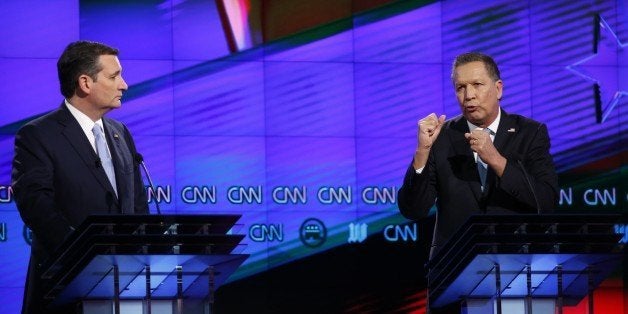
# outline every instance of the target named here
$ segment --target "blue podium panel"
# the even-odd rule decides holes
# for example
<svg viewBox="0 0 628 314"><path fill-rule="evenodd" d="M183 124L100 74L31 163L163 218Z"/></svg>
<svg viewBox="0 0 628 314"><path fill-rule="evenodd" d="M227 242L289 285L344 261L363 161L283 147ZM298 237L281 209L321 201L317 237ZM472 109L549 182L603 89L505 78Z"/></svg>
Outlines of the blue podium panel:
<svg viewBox="0 0 628 314"><path fill-rule="evenodd" d="M88 217L50 261L42 276L49 308L68 304L90 302L88 307L99 306L97 300L106 300L118 308L122 305L121 301L144 300L150 305L150 300L169 300L176 303L178 307L194 307L195 311L213 303L214 293L247 258L248 254L239 254L240 242L245 236L233 234L239 215L106 215Z"/></svg>
<svg viewBox="0 0 628 314"><path fill-rule="evenodd" d="M590 287L599 285L620 263L622 258L617 254L478 254L432 304L436 307L444 306L453 300L466 298L479 299L490 299L499 294L504 298L523 298L529 296L536 298L555 298L561 296L567 299L580 299L588 294ZM529 295L527 284L527 272L528 264L530 268L531 287ZM559 289L559 277L562 281L562 289ZM497 290L498 281L501 289Z"/></svg>
<svg viewBox="0 0 628 314"><path fill-rule="evenodd" d="M438 308L454 302L475 300L471 307L481 305L483 300L494 300L497 308L502 309L502 300L526 299L526 308L534 307L537 300L554 300L558 309L565 304L575 304L586 296L592 297L592 291L619 266L625 253L624 246L620 243L621 236L615 232L614 225L626 220L625 216L608 214L586 215L527 214L523 215L473 215L429 263L428 285L430 290L430 306Z"/></svg>
<svg viewBox="0 0 628 314"><path fill-rule="evenodd" d="M146 266L150 266L151 297L157 299L175 299L178 293L177 282L177 267L181 267L182 283L182 293L187 298L204 298L208 296L210 283L208 268L213 267L218 270L214 274L212 284L217 287L221 285L234 270L246 259L246 255L232 254L228 255L98 255L67 285L57 298L57 302L61 304L78 300L91 299L111 299L115 296L114 283L114 265L118 266L120 294L120 299L144 299L146 295Z"/></svg>

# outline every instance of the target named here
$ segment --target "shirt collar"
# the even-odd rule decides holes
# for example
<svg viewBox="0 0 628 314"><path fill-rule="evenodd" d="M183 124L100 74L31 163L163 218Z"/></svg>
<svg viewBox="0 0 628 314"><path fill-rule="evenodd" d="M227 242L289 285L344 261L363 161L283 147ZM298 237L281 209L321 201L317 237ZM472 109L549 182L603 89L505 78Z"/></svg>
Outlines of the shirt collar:
<svg viewBox="0 0 628 314"><path fill-rule="evenodd" d="M65 100L65 104L68 109L72 115L77 121L83 130L87 134L92 134L93 125L98 124L104 131L102 119L100 119L95 122L93 121L86 115L77 108L72 105L66 98Z"/></svg>

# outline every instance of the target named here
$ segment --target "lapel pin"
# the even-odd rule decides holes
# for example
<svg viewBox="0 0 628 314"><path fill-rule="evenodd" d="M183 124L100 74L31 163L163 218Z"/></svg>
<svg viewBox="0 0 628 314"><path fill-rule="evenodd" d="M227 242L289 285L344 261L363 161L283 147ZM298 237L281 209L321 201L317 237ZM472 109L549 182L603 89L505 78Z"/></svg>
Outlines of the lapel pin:
<svg viewBox="0 0 628 314"><path fill-rule="evenodd" d="M114 138L114 139L118 140L119 139L119 135L116 133L113 134Z"/></svg>
<svg viewBox="0 0 628 314"><path fill-rule="evenodd" d="M512 133L516 132L515 131L515 128L511 128L507 130L507 132Z"/></svg>

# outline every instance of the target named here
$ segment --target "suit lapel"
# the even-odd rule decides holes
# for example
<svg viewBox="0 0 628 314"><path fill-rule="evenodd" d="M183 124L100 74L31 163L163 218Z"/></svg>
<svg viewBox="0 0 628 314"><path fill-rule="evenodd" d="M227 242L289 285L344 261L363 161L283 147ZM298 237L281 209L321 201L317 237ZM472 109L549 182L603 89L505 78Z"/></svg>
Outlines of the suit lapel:
<svg viewBox="0 0 628 314"><path fill-rule="evenodd" d="M107 190L113 193L113 189L102 167L98 165L98 157L95 152L85 134L79 124L66 107L64 105L57 111L57 120L62 126L62 134L67 140L69 144L76 152L78 154L99 183Z"/></svg>
<svg viewBox="0 0 628 314"><path fill-rule="evenodd" d="M499 152L503 155L507 148L507 144L511 142L510 137L516 134L517 130L516 125L513 119L503 110L501 112L501 117L499 125L494 141L494 145Z"/></svg>
<svg viewBox="0 0 628 314"><path fill-rule="evenodd" d="M509 143L512 143L511 137L515 135L517 131L517 126L514 120L501 108L501 116L499 125L497 131L495 135L494 144L495 147L501 155L505 157L508 155L508 151L510 150ZM495 177L495 172L490 168L487 174L487 190L484 192L489 194L494 187Z"/></svg>
<svg viewBox="0 0 628 314"><path fill-rule="evenodd" d="M463 157L456 161L460 163L460 174L467 182L477 202L480 202L482 194L480 180L475 160L472 151L468 142L464 136L464 134L469 132L468 126L464 117L460 116L459 118L453 121L451 128L455 131L450 133L450 139L456 155Z"/></svg>

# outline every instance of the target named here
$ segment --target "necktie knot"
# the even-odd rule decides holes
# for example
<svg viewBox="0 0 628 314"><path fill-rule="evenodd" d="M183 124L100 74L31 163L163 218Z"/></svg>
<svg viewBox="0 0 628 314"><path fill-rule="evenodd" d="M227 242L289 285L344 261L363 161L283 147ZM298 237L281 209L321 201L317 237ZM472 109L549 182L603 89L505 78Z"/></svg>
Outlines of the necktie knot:
<svg viewBox="0 0 628 314"><path fill-rule="evenodd" d="M99 124L94 124L93 128L92 129L92 133L93 131L94 135L98 136L102 134L102 130Z"/></svg>

